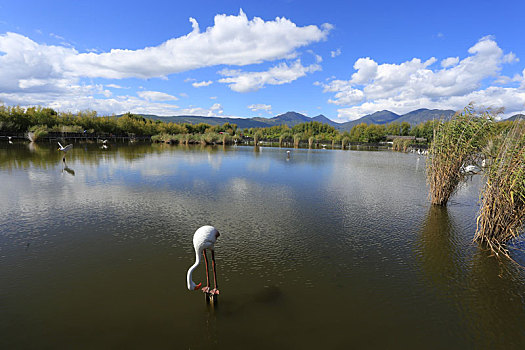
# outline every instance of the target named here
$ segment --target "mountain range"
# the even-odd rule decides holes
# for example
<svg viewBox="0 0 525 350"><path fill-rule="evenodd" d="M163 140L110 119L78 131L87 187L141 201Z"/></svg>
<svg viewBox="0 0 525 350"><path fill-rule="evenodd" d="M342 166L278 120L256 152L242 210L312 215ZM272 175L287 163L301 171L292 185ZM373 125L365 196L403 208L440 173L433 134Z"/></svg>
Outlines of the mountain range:
<svg viewBox="0 0 525 350"><path fill-rule="evenodd" d="M405 114L400 115L387 110L380 111L366 115L356 120L342 123L335 122L322 114L314 117L309 117L305 115L292 111L270 118L255 117L251 118L231 118L196 116L173 116L165 117L154 115L141 115L146 118L168 122L199 124L200 123L206 123L212 125L218 125L226 123L237 124L238 128L264 127L268 127L286 124L291 127L297 124L308 122L315 121L330 125L341 131L350 131L352 127L360 123L373 124L387 124L393 122L407 122L414 125L430 120L441 119L449 119L456 112L452 110L428 109L418 109ZM518 118L523 115L516 115L508 119L511 120Z"/></svg>

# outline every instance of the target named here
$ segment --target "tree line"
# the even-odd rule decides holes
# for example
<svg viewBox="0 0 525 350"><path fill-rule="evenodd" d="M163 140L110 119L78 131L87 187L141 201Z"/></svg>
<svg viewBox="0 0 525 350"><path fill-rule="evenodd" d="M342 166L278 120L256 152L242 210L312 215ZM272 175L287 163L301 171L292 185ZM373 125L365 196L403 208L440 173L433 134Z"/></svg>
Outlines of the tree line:
<svg viewBox="0 0 525 350"><path fill-rule="evenodd" d="M2 106L0 108L0 133L17 133L38 132L42 134L49 132L68 132L146 136L154 136L161 140L183 135L214 135L225 134L238 139L246 137L262 140L274 140L305 141L309 140L330 141L340 141L366 143L377 143L386 140L387 135L406 136L413 136L431 141L433 137L433 131L439 121L433 120L414 125L404 122L393 122L385 125L363 123L356 125L349 131L341 131L329 125L314 121L298 124L291 127L284 125L260 128L251 128L239 129L236 124L226 123L218 125L165 122L160 120L154 120L130 113L119 116L100 116L94 111L82 111L77 113L65 112L58 112L51 108L36 107Z"/></svg>

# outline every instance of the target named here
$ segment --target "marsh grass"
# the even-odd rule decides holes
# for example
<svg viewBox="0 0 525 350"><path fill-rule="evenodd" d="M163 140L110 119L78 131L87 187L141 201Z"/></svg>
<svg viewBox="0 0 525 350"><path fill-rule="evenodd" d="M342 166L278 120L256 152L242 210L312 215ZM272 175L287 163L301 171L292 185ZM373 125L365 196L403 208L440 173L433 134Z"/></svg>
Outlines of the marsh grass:
<svg viewBox="0 0 525 350"><path fill-rule="evenodd" d="M477 221L477 227L474 240L486 244L497 255L502 254L509 257L509 253L505 243L523 233L523 229L525 217L525 122L516 122L501 140L497 153L485 170L486 183L481 191L481 205Z"/></svg>
<svg viewBox="0 0 525 350"><path fill-rule="evenodd" d="M469 104L461 113L457 113L448 122L440 121L434 131L434 139L430 146L427 161L427 181L430 187L430 198L432 204L445 206L452 195L457 191L458 187L465 179L467 175L463 170L465 166L476 163L478 154L492 134L494 120L491 111L475 112L473 106Z"/></svg>
<svg viewBox="0 0 525 350"><path fill-rule="evenodd" d="M392 147L393 151L407 152L409 147L413 142L414 144L414 140L410 139L396 138L393 141L393 145Z"/></svg>
<svg viewBox="0 0 525 350"><path fill-rule="evenodd" d="M316 139L312 136L310 137L309 137L308 141L309 149L311 149L314 141Z"/></svg>
<svg viewBox="0 0 525 350"><path fill-rule="evenodd" d="M342 138L341 142L341 146L343 150L344 150L350 141L350 138L345 136L345 137Z"/></svg>
<svg viewBox="0 0 525 350"><path fill-rule="evenodd" d="M27 132L27 137L31 142L35 142L39 139L48 135L48 131L46 126L44 125L35 125L29 129L28 134Z"/></svg>
<svg viewBox="0 0 525 350"><path fill-rule="evenodd" d="M293 136L294 146L296 148L298 148L301 140L302 139L302 135L300 134L296 134Z"/></svg>

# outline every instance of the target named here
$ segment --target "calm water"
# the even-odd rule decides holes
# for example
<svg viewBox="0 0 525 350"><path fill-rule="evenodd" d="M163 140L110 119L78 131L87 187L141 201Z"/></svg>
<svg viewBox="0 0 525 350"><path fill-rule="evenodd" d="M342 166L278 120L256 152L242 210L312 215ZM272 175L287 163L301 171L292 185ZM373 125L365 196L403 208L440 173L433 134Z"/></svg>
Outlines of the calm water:
<svg viewBox="0 0 525 350"><path fill-rule="evenodd" d="M475 176L454 198L447 209L433 208L428 203L423 157L386 151L292 150L288 160L284 149L243 147L212 148L153 145L111 145L107 151L94 144L77 144L68 156L68 166L65 170L54 144L0 144L0 149L0 348L68 349L145 348L196 349L295 348L409 348L413 349L474 348L525 348L525 271L508 262L500 263L472 242L481 179ZM214 224L222 233L216 246L220 299L217 308L208 307L201 292L188 292L185 283L186 270L194 261L192 233L203 224ZM201 265L194 275L195 282L205 282L205 271ZM513 257L525 266L525 253L515 252Z"/></svg>

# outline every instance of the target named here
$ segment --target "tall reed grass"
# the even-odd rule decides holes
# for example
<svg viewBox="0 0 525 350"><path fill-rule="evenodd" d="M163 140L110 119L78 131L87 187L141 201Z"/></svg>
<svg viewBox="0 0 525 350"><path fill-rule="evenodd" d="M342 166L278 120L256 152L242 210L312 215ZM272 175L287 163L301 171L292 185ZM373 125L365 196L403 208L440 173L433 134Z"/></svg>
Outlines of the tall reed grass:
<svg viewBox="0 0 525 350"><path fill-rule="evenodd" d="M479 152L491 136L494 122L491 111L476 112L473 106L469 105L460 113L456 113L449 122L441 121L434 130L434 138L430 146L427 161L427 181L430 187L430 198L432 204L444 206L457 190L459 185L464 181L467 175L462 169L466 166L475 163Z"/></svg>
<svg viewBox="0 0 525 350"><path fill-rule="evenodd" d="M477 221L477 229L474 239L482 243L486 243L494 253L509 256L505 243L523 233L525 217L525 121L515 123L502 139L496 155L485 169L485 176L486 182L481 193L481 205Z"/></svg>

